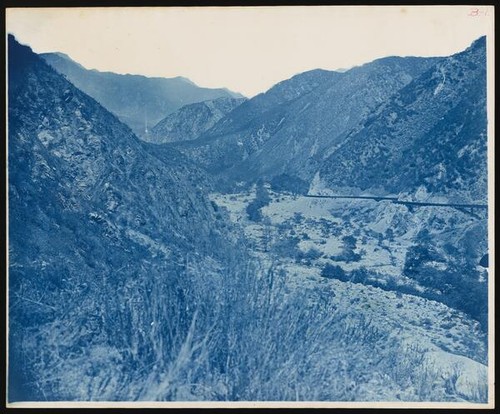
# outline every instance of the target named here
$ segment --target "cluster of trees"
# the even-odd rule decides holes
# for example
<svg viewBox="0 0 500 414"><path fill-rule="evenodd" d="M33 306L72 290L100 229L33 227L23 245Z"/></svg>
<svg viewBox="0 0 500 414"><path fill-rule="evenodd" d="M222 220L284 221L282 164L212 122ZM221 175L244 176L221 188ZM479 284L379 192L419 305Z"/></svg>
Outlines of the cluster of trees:
<svg viewBox="0 0 500 414"><path fill-rule="evenodd" d="M270 181L271 188L275 191L280 192L289 192L293 194L307 194L309 187L307 182L295 176L291 176L287 174L281 174L273 177Z"/></svg>
<svg viewBox="0 0 500 414"><path fill-rule="evenodd" d="M335 279L343 281L349 281L350 279L348 275L344 269L337 265L328 264L323 267L323 268L321 272L321 276L327 278L331 279Z"/></svg>
<svg viewBox="0 0 500 414"><path fill-rule="evenodd" d="M449 306L462 311L481 323L482 328L487 330L488 314L488 285L487 280L481 281L479 277L479 273L473 264L467 262L458 264L444 260L434 247L428 243L413 245L407 252L404 269L404 275L414 280L427 289L422 295L428 298L442 302ZM442 267L436 268L433 263L442 263Z"/></svg>
<svg viewBox="0 0 500 414"><path fill-rule="evenodd" d="M259 180L256 186L256 195L254 200L248 204L246 210L249 220L256 222L262 221L262 214L261 209L269 204L271 200L269 193L262 180Z"/></svg>
<svg viewBox="0 0 500 414"><path fill-rule="evenodd" d="M469 232L469 237L465 237L455 244L448 243L439 248L438 244L427 229L420 230L416 238L416 243L408 249L405 260L404 275L414 280L420 285L426 288L423 296L446 304L451 307L464 312L480 323L483 329L487 331L488 313L488 288L487 277L482 280L477 266L480 261L476 256L477 246L477 240L482 238L482 230L480 226Z"/></svg>
<svg viewBox="0 0 500 414"><path fill-rule="evenodd" d="M444 246L448 256L444 256L436 246L428 230L424 228L417 236L417 243L408 249L405 260L403 275L417 282L419 286L426 288L423 292L408 284L402 284L392 277L382 277L363 268L346 273L340 266L328 264L324 267L321 274L327 278L333 278L343 281L348 281L367 284L387 290L410 294L441 302L453 308L464 312L480 323L483 329L487 331L488 315L488 285L487 280L481 280L479 272L473 259L464 254L460 254L458 247L450 246ZM344 245L343 250L339 255L331 256L330 260L346 262L359 261L360 255L354 252L356 245L356 238L352 236L345 236L342 240ZM486 258L482 261L486 265Z"/></svg>

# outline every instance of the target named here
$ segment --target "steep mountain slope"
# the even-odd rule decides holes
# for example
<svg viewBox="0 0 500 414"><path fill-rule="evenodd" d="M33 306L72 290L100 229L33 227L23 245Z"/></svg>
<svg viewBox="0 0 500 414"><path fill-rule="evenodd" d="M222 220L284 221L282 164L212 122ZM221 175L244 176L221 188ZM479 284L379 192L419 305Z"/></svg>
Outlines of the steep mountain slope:
<svg viewBox="0 0 500 414"><path fill-rule="evenodd" d="M484 223L475 223L466 211L453 216L448 210L435 215L430 208L414 216L405 206L372 201L369 206L351 201L317 203L314 198L268 192L262 183L255 195L249 193L205 196L212 183L171 145L141 142L126 125L52 69L36 55L9 36L9 137L9 401L29 400L112 401L295 401L434 401L485 402L488 398L485 336L467 316L444 305L403 293L392 274L362 271L359 264L398 271L433 289L461 287L455 297L469 308L485 307L485 271L477 272L477 284L468 283L469 272L486 248ZM237 132L252 125L259 118L272 120L277 111L285 111L328 82L340 75L317 70L282 83L241 110L242 104L210 129L210 136L218 140L217 131ZM248 206L267 197L266 206L260 205L262 223L247 223ZM237 240L226 218L228 214L244 225L239 231L253 236ZM340 276L325 272L329 263L345 263L346 270ZM250 263L244 249L251 245L262 262ZM459 258L452 273L442 265L454 257ZM410 240L416 243L403 258Z"/></svg>
<svg viewBox="0 0 500 414"><path fill-rule="evenodd" d="M168 115L183 106L192 103L223 97L241 98L241 95L224 89L212 89L199 87L187 79L181 77L171 78L152 78L136 75L125 75L86 69L66 55L59 53L45 53L40 56L78 88L95 99L130 127L140 137L145 133L146 123L151 127Z"/></svg>
<svg viewBox="0 0 500 414"><path fill-rule="evenodd" d="M388 57L344 72L311 71L296 76L275 86L268 91L246 102L217 124L199 139L191 142L176 144L177 148L213 172L217 173L226 170L227 175L237 180L252 181L260 177L271 177L284 174L306 180L310 180L322 161L341 141L342 134L352 128L369 113L434 63L438 59Z"/></svg>
<svg viewBox="0 0 500 414"><path fill-rule="evenodd" d="M280 121L291 103L307 95L313 90L324 83L337 78L338 73L320 70L316 70L300 74L286 81L280 82L264 94L260 94L245 102L220 121L198 139L188 142L175 143L174 146L189 157L212 172L220 172L240 163L251 154L259 150L269 137L271 132L278 132L280 125Z"/></svg>
<svg viewBox="0 0 500 414"><path fill-rule="evenodd" d="M223 98L212 100L187 105L172 113L155 125L148 134L143 134L143 139L149 142L153 142L158 144L172 142L191 140L198 138L203 133L209 129L218 121L246 100L243 98Z"/></svg>
<svg viewBox="0 0 500 414"><path fill-rule="evenodd" d="M157 349L160 341L153 330L154 294L164 295L163 284L175 287L177 278L185 276L186 263L204 263L205 272L230 251L230 236L224 228L224 221L204 194L210 183L179 154L170 149L167 154L156 152L149 145L138 140L129 129L91 98L76 88L30 50L8 36L9 106L8 120L9 144L9 326L10 330L9 379L9 396L11 400L50 398L79 398L84 382L98 378L100 370L134 369L152 358L152 349ZM94 371L84 379L85 361L92 361ZM158 290L151 294L151 284Z"/></svg>
<svg viewBox="0 0 500 414"><path fill-rule="evenodd" d="M342 145L324 163L320 171L321 182L330 187L349 186L365 190L395 193L416 191L462 201L486 201L487 180L486 151L487 147L486 86L486 38L475 41L466 51L452 56L434 65L427 71L401 90L386 103L371 114L355 129L344 136Z"/></svg>

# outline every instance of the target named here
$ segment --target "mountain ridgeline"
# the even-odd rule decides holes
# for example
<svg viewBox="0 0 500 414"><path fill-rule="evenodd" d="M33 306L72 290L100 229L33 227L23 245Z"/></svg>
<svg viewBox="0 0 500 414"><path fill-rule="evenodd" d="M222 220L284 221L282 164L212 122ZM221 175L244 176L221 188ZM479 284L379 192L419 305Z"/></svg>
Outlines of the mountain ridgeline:
<svg viewBox="0 0 500 414"><path fill-rule="evenodd" d="M480 38L464 51L448 57L387 57L344 71L311 70L297 75L248 100L225 89L202 89L183 78L165 79L89 71L62 54L37 54L8 35L8 95L9 311L8 401L455 401L486 402L488 397L488 226L483 205L467 206L449 203L486 203L487 184L486 38ZM407 198L424 196L450 202L416 207Z"/></svg>
<svg viewBox="0 0 500 414"><path fill-rule="evenodd" d="M445 58L387 57L344 72L312 71L300 74L243 103L197 139L171 145L231 186L238 182L255 182L260 179L271 181L285 176L289 182L301 183L302 188L310 186L313 180L329 189L350 188L350 192L367 192L387 194L411 193L422 187L429 193L438 193L443 196L463 200L484 200L486 196L486 41L484 36L463 52Z"/></svg>
<svg viewBox="0 0 500 414"><path fill-rule="evenodd" d="M428 58L408 57L386 57L343 72L314 70L300 74L279 83L266 92L248 100L227 95L207 98L207 93L220 93L192 87L186 99L186 88L178 86L168 91L158 86L186 82L182 79L154 79L89 71L59 54L47 54L42 56L80 88L94 97L136 131L143 140L175 148L196 164L215 176L221 188L233 188L236 183L251 184L263 179L284 188L316 191L317 188L356 193L410 195L418 191L455 201L484 201L486 197L486 40L483 36L466 50L449 57ZM150 119L151 127L144 133L144 118ZM118 96L121 91L129 96L138 96L136 100Z"/></svg>
<svg viewBox="0 0 500 414"><path fill-rule="evenodd" d="M189 104L223 97L230 98L243 98L240 94L232 92L226 89L213 89L199 87L184 77L166 78L153 78L137 75L126 75L87 69L73 60L67 55L59 53L45 53L40 55L44 60L81 90L92 97L126 124L139 136L145 135L146 130L151 128L166 116L183 106Z"/></svg>
<svg viewBox="0 0 500 414"><path fill-rule="evenodd" d="M427 194L444 197L459 202L487 202L487 125L486 102L486 38L481 38L465 51L440 61L395 94L386 102L365 118L358 128L344 134L340 148L333 152L322 164L319 175L328 187L350 186L373 192L384 191L392 194L413 193L422 187Z"/></svg>
<svg viewBox="0 0 500 414"><path fill-rule="evenodd" d="M361 120L398 90L432 65L437 59L395 58L381 59L343 73L317 70L304 73L278 84L267 92L244 103L199 139L193 142L178 144L177 148L206 167L210 171L218 173L224 171L240 180L272 177L283 173L310 181L325 155L341 143L342 133L356 126Z"/></svg>

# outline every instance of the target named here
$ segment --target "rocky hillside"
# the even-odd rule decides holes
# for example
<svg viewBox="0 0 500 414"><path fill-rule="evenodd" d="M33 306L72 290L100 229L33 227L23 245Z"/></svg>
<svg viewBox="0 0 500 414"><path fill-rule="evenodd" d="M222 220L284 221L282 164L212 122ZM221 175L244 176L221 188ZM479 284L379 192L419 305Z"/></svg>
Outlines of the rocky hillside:
<svg viewBox="0 0 500 414"><path fill-rule="evenodd" d="M321 180L329 187L355 187L373 192L387 192L395 194L402 192L413 193L417 191L457 201L477 201L486 202L487 178L486 152L487 148L486 81L486 40L483 36L465 51L438 62L365 118L357 127L342 137L342 144L323 164L320 171Z"/></svg>
<svg viewBox="0 0 500 414"><path fill-rule="evenodd" d="M9 310L8 401L400 401L487 402L488 248L486 210L472 211L461 206L406 203L397 198L296 195L286 190L312 187L435 197L481 199L485 193L485 131L484 38L463 53L447 58L385 58L344 72L310 71L278 84L269 91L238 105L233 99L186 106L159 126L183 141L163 143L141 141L128 126L31 51L8 36ZM222 185L242 182L257 184L232 193ZM218 187L194 161L221 179Z"/></svg>
<svg viewBox="0 0 500 414"><path fill-rule="evenodd" d="M172 283L184 274L188 257L190 263L223 263L231 238L226 230L223 217L215 211L205 193L210 183L179 154L171 150L166 154L154 151L139 139L112 114L61 76L28 48L19 44L9 35L9 113L9 314L10 340L9 381L11 399L44 399L43 390L54 398L74 398L83 377L84 361L93 360L94 371L116 369L116 354L129 370L146 361L153 345L158 347L158 341L150 338L153 306L150 285L156 283L157 294L162 295L162 283ZM65 375L65 380L57 380L58 375ZM48 371L54 379L46 379ZM211 264L204 264L205 272ZM95 360L95 352L102 356Z"/></svg>
<svg viewBox="0 0 500 414"><path fill-rule="evenodd" d="M151 129L149 133L143 135L143 139L149 142L160 144L164 143L191 140L195 139L208 130L218 121L244 102L245 98L226 98L224 97L187 105L170 114Z"/></svg>
<svg viewBox="0 0 500 414"><path fill-rule="evenodd" d="M436 62L436 59L388 57L342 73L318 70L304 73L282 82L265 93L247 101L225 118L199 139L191 142L178 144L177 148L212 172L225 172L236 180L251 181L261 177L270 178L283 173L307 181L311 179L325 157L342 142L343 134L357 125L363 118Z"/></svg>
<svg viewBox="0 0 500 414"><path fill-rule="evenodd" d="M223 97L241 98L241 95L225 89L217 89L201 88L185 78L180 77L172 78L152 78L136 75L123 75L110 72L102 72L95 70L88 70L63 53L45 53L40 56L55 69L62 74L78 88L95 99L127 125L140 137L145 133L146 123L150 129L167 115L188 104Z"/></svg>

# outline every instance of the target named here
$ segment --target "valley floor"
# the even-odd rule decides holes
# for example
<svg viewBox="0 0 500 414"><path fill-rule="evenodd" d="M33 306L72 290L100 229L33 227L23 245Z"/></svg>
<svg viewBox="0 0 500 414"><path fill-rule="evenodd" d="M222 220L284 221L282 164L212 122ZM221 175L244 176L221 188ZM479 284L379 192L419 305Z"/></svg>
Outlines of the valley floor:
<svg viewBox="0 0 500 414"><path fill-rule="evenodd" d="M404 275L405 261L410 247L416 244L423 228L430 228L431 237L453 243L456 238L477 226L478 218L452 208L441 208L437 211L431 207L420 208L410 212L406 206L384 201L310 198L303 196L269 191L270 202L261 209L262 217L256 221L248 220L247 207L255 198L255 190L233 194L212 194L211 198L218 206L226 208L232 222L241 225L254 255L269 266L283 270L286 277L286 287L289 291L321 289L337 309L345 309L365 317L373 325L397 337L406 346L424 349L432 367L437 373L456 373L456 388L464 396L472 396L476 389L487 385L487 336L478 322L465 313L437 301L420 296L425 289L414 280ZM354 283L352 276L356 274L369 274L370 283ZM340 271L341 277L330 277L326 268ZM430 263L438 269L446 267L446 262ZM487 271L479 269L484 279ZM401 287L412 287L410 293Z"/></svg>

